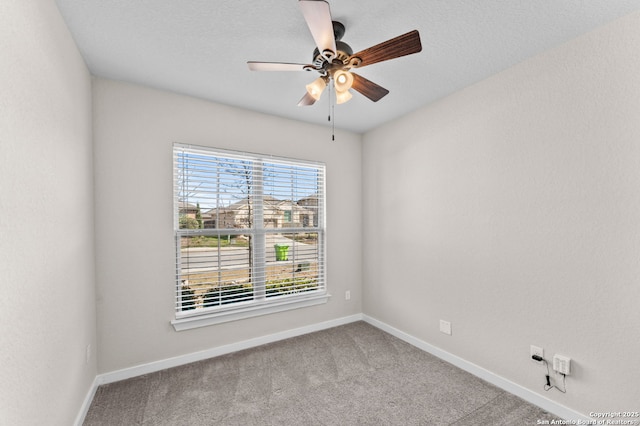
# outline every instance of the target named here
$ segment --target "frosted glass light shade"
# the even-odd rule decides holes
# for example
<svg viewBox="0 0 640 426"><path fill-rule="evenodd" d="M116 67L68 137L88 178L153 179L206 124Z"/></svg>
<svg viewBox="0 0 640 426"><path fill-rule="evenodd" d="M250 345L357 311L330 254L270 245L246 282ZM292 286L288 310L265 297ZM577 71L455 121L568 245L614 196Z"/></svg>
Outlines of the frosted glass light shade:
<svg viewBox="0 0 640 426"><path fill-rule="evenodd" d="M351 87L354 79L352 74L349 72L341 70L335 72L334 76L334 85L337 92L344 92L348 91Z"/></svg>
<svg viewBox="0 0 640 426"><path fill-rule="evenodd" d="M340 104L344 103L348 101L352 98L352 94L347 90L343 91L337 91L336 89L336 104Z"/></svg>
<svg viewBox="0 0 640 426"><path fill-rule="evenodd" d="M325 80L321 76L306 86L307 91L311 97L313 97L317 102L321 96L326 86Z"/></svg>

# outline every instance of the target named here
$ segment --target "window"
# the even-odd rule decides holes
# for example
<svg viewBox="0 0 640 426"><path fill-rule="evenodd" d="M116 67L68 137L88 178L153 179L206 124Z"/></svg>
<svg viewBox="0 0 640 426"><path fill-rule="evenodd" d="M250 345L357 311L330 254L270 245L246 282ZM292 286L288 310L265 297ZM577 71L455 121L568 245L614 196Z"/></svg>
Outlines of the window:
<svg viewBox="0 0 640 426"><path fill-rule="evenodd" d="M324 165L318 163L174 144L174 222L176 246L176 318L172 323L177 330L212 324L326 302L325 270Z"/></svg>

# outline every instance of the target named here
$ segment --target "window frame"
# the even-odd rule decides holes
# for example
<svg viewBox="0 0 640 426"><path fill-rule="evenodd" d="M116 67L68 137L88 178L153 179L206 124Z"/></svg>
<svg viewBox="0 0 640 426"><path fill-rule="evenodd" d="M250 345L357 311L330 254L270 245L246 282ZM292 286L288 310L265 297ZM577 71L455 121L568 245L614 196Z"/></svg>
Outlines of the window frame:
<svg viewBox="0 0 640 426"><path fill-rule="evenodd" d="M175 254L176 258L175 297L176 304L175 317L171 322L176 331L211 325L327 303L330 296L327 290L326 275L326 167L324 163L262 154L249 153L188 144L174 143L172 148L173 156L173 181ZM179 152L188 152L220 159L246 160L253 164L250 185L249 203L253 203L251 210L251 228L241 228L241 233L250 234L249 243L260 249L252 247L250 265L251 274L257 273L264 277L261 281L251 281L252 300L237 302L219 306L185 310L181 308L182 304L181 241L184 236L218 236L231 235L240 233L238 229L230 228L213 228L191 229L180 228L180 205L189 200L180 199L178 185L180 167L177 160ZM285 164L295 167L316 169L318 173L317 202L317 211L311 226L293 227L289 226L270 228L264 215L264 199L267 195L263 187L263 171L276 164ZM318 289L274 297L266 296L266 276L264 272L267 266L266 254L266 236L272 234L295 234L297 233L317 233Z"/></svg>

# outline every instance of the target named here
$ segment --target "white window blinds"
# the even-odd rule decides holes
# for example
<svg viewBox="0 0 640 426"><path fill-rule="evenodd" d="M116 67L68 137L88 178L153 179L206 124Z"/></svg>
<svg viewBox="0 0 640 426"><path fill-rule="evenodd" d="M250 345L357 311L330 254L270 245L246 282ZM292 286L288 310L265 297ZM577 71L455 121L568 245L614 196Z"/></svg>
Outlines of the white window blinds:
<svg viewBox="0 0 640 426"><path fill-rule="evenodd" d="M174 144L174 223L176 238L176 319L248 308L260 305L281 304L283 300L302 299L325 293L324 219L325 168L323 164L177 144Z"/></svg>

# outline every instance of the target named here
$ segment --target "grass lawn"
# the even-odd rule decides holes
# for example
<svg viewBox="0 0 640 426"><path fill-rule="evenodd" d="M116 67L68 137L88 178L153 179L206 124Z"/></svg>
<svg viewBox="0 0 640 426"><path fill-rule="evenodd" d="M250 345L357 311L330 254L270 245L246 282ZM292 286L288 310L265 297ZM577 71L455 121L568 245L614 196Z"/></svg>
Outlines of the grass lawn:
<svg viewBox="0 0 640 426"><path fill-rule="evenodd" d="M224 236L219 238L216 236L193 236L191 237L182 237L181 244L182 247L210 247L217 248L218 246L223 247L249 247L249 238L238 236Z"/></svg>
<svg viewBox="0 0 640 426"><path fill-rule="evenodd" d="M195 297L195 307L198 308L202 306L204 295L211 290L221 287L237 288L239 285L251 289L251 284L248 269L240 270L223 270L208 272L201 272L183 276L183 279L187 280L189 289L192 290ZM274 290L279 289L282 294L298 289L309 289L313 287L313 283L317 282L318 276L318 272L317 263L310 263L305 270L295 271L291 262L278 264L268 265L266 269L266 278L267 290Z"/></svg>

